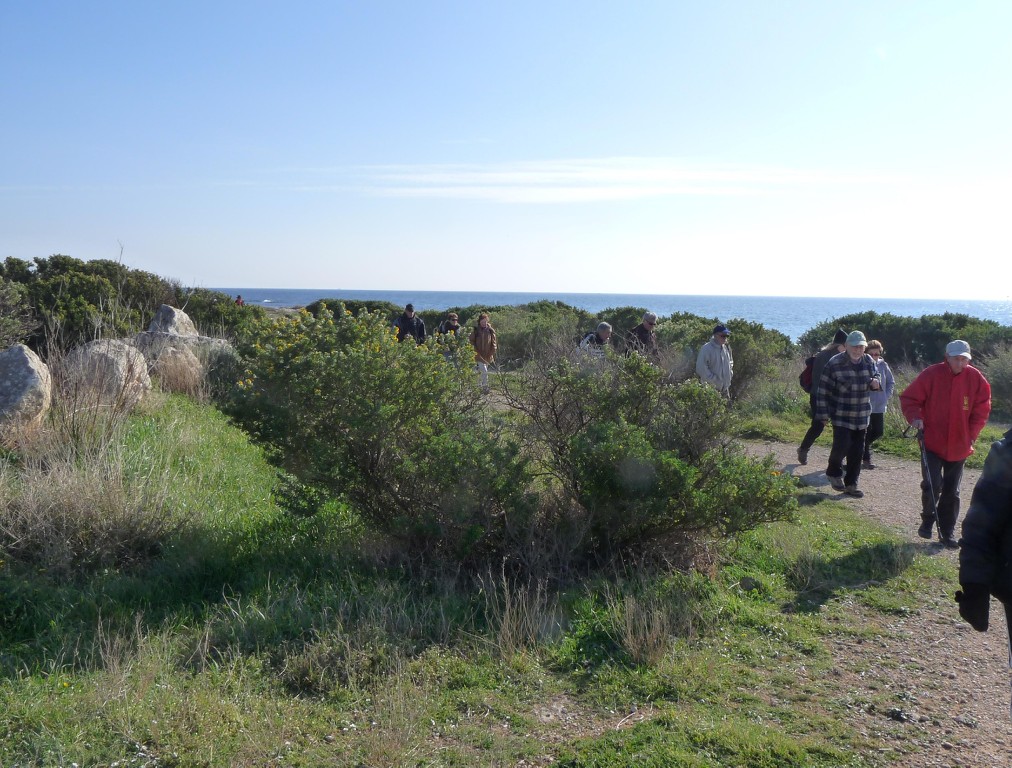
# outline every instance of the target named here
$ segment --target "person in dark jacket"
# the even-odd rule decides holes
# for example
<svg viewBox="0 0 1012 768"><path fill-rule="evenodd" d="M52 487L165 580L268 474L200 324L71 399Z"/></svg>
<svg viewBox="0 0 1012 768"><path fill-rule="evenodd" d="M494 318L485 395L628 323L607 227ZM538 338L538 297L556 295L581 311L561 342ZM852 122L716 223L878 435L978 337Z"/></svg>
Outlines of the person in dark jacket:
<svg viewBox="0 0 1012 768"><path fill-rule="evenodd" d="M579 350L591 357L599 359L605 357L605 351L609 344L613 329L609 323L605 322L601 322L594 331L589 332L583 337L578 345Z"/></svg>
<svg viewBox="0 0 1012 768"><path fill-rule="evenodd" d="M976 631L983 632L988 629L991 594L1003 604L1010 635L1009 642L1012 651L1012 430L1008 430L1002 439L992 444L981 475L973 491L968 511L963 521L959 557L959 581L961 588L956 594L960 614Z"/></svg>
<svg viewBox="0 0 1012 768"><path fill-rule="evenodd" d="M646 356L652 361L656 362L658 358L658 350L655 329L657 322L657 314L649 311L644 313L641 323L626 333L626 342L627 352L637 352Z"/></svg>
<svg viewBox="0 0 1012 768"><path fill-rule="evenodd" d="M426 334L425 325L421 318L415 315L413 304L409 303L405 307L405 312L394 322L394 328L397 334L398 341L402 341L409 336L413 337L418 345L425 341Z"/></svg>
<svg viewBox="0 0 1012 768"><path fill-rule="evenodd" d="M815 418L818 387L822 372L829 360L837 354L845 351L847 333L842 329L838 329L832 342L824 346L815 357L812 373L812 386L809 396L810 400L811 424L797 451L799 465L806 465L809 451L817 438L821 435L825 427L825 423Z"/></svg>

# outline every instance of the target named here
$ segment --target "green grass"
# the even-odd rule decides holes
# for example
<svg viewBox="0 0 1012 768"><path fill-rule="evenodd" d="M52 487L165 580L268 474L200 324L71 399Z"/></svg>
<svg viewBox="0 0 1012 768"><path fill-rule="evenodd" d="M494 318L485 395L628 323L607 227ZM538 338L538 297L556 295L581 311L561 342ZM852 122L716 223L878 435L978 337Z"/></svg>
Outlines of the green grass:
<svg viewBox="0 0 1012 768"><path fill-rule="evenodd" d="M771 525L736 539L715 573L631 572L573 585L563 594L519 589L492 576L477 584L458 576L388 568L382 542L370 537L350 510L334 502L312 517L288 514L275 501L277 474L243 435L209 407L174 396L157 409L130 419L124 440L138 477L153 463L171 466L170 508L196 511L192 525L147 563L59 577L7 560L0 571L0 765L157 765L161 766L346 765L472 766L554 762L568 766L879 766L887 763L881 738L863 733L845 717L849 694L831 673L830 638L874 638L891 615L917 609L927 595L953 589L953 565L921 555L889 531L859 519L844 506L826 502L803 507L797 523Z"/></svg>

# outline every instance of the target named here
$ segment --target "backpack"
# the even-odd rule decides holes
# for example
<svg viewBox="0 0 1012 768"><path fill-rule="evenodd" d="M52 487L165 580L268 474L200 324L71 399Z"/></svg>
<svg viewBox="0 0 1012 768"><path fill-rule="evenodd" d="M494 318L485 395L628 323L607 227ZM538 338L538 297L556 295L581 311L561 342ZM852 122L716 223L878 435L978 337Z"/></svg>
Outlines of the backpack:
<svg viewBox="0 0 1012 768"><path fill-rule="evenodd" d="M815 358L814 356L810 356L805 361L805 366L799 376L799 383L802 389L807 393L811 393L813 386L813 369Z"/></svg>

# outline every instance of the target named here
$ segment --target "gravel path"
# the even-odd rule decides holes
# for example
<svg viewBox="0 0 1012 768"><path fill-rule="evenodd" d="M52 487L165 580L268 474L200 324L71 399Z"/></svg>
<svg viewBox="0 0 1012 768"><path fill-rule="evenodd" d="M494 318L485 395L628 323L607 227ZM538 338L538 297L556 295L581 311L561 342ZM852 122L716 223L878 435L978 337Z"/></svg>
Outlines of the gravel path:
<svg viewBox="0 0 1012 768"><path fill-rule="evenodd" d="M913 768L950 766L993 768L1012 764L1012 729L1007 635L1003 607L992 599L990 630L979 634L961 620L952 597L956 584L946 593L932 598L918 610L903 616L887 616L855 604L852 610L882 629L878 637L861 642L842 636L832 644L837 666L832 675L840 682L862 731L886 740L897 765ZM918 462L876 455L876 469L862 471L859 485L866 495L858 500L833 491L824 475L829 449L818 444L811 449L807 466L797 465L796 445L780 443L751 443L747 448L757 455L774 454L781 467L824 496L850 505L861 514L892 527L930 556L958 559L957 552L918 538L920 469ZM962 482L963 512L980 471L967 469ZM886 711L867 703L884 695L894 702Z"/></svg>

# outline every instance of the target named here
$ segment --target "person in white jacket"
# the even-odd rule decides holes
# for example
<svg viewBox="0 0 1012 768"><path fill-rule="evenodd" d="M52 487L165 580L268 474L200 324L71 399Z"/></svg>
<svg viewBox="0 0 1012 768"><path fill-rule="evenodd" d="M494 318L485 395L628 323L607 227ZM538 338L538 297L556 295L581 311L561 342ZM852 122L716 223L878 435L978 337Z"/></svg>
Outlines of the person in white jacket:
<svg viewBox="0 0 1012 768"><path fill-rule="evenodd" d="M714 328L711 340L702 346L697 357L696 370L697 374L702 381L718 390L725 397L730 399L730 388L733 375L733 355L728 341L730 334L729 330L724 324L719 324Z"/></svg>

